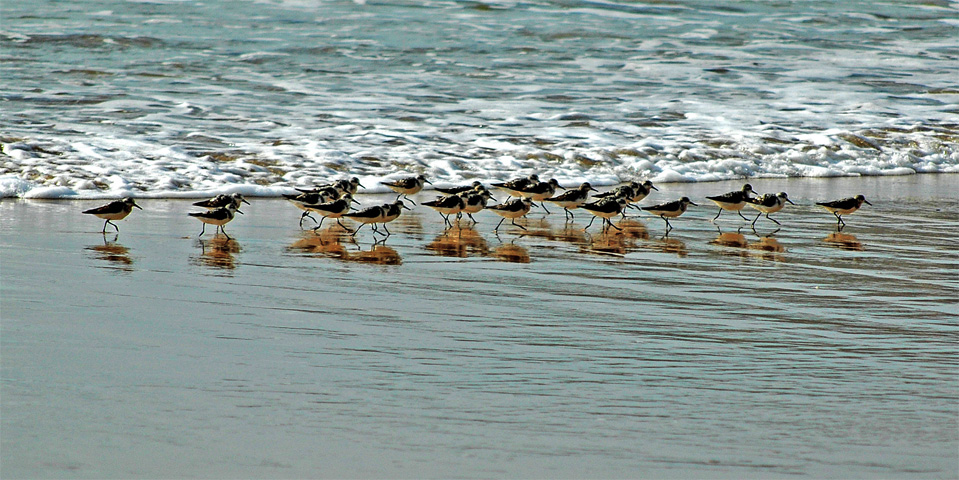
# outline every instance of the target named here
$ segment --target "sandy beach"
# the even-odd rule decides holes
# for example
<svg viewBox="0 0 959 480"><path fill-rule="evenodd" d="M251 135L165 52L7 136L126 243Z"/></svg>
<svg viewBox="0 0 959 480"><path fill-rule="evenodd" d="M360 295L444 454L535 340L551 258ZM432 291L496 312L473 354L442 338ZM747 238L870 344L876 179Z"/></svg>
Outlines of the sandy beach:
<svg viewBox="0 0 959 480"><path fill-rule="evenodd" d="M2 400L0 461L4 478L780 478L959 478L959 367L956 299L959 295L957 175L748 180L760 192L786 191L795 203L754 228L730 211L711 223L718 209L703 197L741 188L743 181L661 185L642 205L688 196L700 205L674 221L668 237L661 219L633 211L618 232L602 235L598 220L584 233L590 215L577 209L574 223L565 223L561 208L517 221L529 231L506 225L492 232L500 217L481 211L476 226L446 230L438 213L419 205L389 225L392 236L376 243L368 226L352 240L328 220L318 233L297 227L300 211L282 199L255 198L227 228L232 239L201 232L189 200L138 200L141 207L104 236L100 219L79 213L104 201L0 201ZM845 218L848 227L837 233L835 217L813 203L863 193L872 204ZM391 195L358 195L364 206L390 201ZM417 203L432 199L433 191L414 196Z"/></svg>

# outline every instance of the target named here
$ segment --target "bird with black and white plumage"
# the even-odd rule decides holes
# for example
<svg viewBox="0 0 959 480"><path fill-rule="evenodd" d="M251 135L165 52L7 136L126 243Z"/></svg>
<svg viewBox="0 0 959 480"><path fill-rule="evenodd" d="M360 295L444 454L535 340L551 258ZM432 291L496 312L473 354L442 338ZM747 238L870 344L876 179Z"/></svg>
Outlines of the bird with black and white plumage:
<svg viewBox="0 0 959 480"><path fill-rule="evenodd" d="M431 208L437 211L441 216L448 227L453 227L449 219L449 215L456 215L458 221L466 206L465 200L462 196L454 194L442 197L432 201L427 202L423 202L423 205Z"/></svg>
<svg viewBox="0 0 959 480"><path fill-rule="evenodd" d="M837 219L837 228L841 229L845 226L845 222L841 218L842 215L853 213L859 209L863 203L871 206L872 204L865 199L864 195L858 195L855 197L851 197L833 201L825 202L817 202L817 205L824 207L828 211L834 214Z"/></svg>
<svg viewBox="0 0 959 480"><path fill-rule="evenodd" d="M423 174L415 176L401 178L393 181L381 182L381 184L385 185L394 191L398 193L397 200L401 197L404 197L415 205L417 204L408 196L413 195L421 191L426 184L433 185Z"/></svg>
<svg viewBox="0 0 959 480"><path fill-rule="evenodd" d="M323 221L327 218L335 219L338 225L348 232L352 232L352 230L340 222L340 218L350 212L352 204L358 202L353 199L353 195L347 191L342 194L340 198L329 202L325 202L317 204L306 204L303 208L312 213L318 213L322 217L318 225L313 228L314 232L318 231L322 226Z"/></svg>
<svg viewBox="0 0 959 480"><path fill-rule="evenodd" d="M495 201L490 192L484 187L481 185L470 191L465 192L458 194L464 199L465 205L463 212L472 220L474 224L478 223L472 215L473 213L477 213L486 208L488 201L492 200Z"/></svg>
<svg viewBox="0 0 959 480"><path fill-rule="evenodd" d="M192 212L187 215L198 219L203 225L199 236L202 237L205 232L205 224L211 224L217 227L215 234L221 231L228 240L231 238L225 231L225 225L234 219L236 213L242 214L244 213L233 207L232 203L226 206L216 209L203 212Z"/></svg>
<svg viewBox="0 0 959 480"><path fill-rule="evenodd" d="M484 187L482 183L478 181L474 181L471 185L463 185L451 187L441 188L435 188L436 191L449 195L453 195L465 193L469 193L475 191L480 187Z"/></svg>
<svg viewBox="0 0 959 480"><path fill-rule="evenodd" d="M516 178L502 183L491 183L492 186L507 192L510 197L522 197L522 190L531 186L539 183L539 177L535 174L531 174L527 177Z"/></svg>
<svg viewBox="0 0 959 480"><path fill-rule="evenodd" d="M660 217L666 222L667 231L671 230L672 226L669 222L669 218L676 218L686 212L689 205L698 206L687 197L683 197L679 200L660 204L648 207L642 207L642 209Z"/></svg>
<svg viewBox="0 0 959 480"><path fill-rule="evenodd" d="M127 197L120 200L113 201L105 205L95 208L86 210L81 213L86 214L90 214L105 220L102 233L106 233L106 227L108 224L113 226L117 232L119 231L117 225L111 222L114 220L121 220L125 218L131 213L133 208L142 209L132 197Z"/></svg>
<svg viewBox="0 0 959 480"><path fill-rule="evenodd" d="M742 210L751 198L750 194L754 192L751 185L747 183L739 190L715 196L707 196L706 198L716 204L720 209L713 221L719 218L719 217L724 210L735 211L745 220L748 221L746 217L742 215Z"/></svg>
<svg viewBox="0 0 959 480"><path fill-rule="evenodd" d="M239 193L228 194L221 194L209 199L193 203L193 205L213 210L225 207L229 205L233 205L234 209L239 209L242 203L251 204Z"/></svg>
<svg viewBox="0 0 959 480"><path fill-rule="evenodd" d="M324 184L317 185L310 189L306 189L296 188L296 190L302 193L317 193L331 189L336 190L335 197L338 197L345 193L349 193L354 196L357 192L359 187L364 187L356 176L350 179L343 179Z"/></svg>
<svg viewBox="0 0 959 480"><path fill-rule="evenodd" d="M624 198L627 202L627 208L634 208L639 210L639 207L632 205L646 198L650 194L652 190L658 190L651 181L647 180L641 183L633 181L628 184L620 186L612 190L594 195L595 198L618 197ZM625 219L625 208L622 213Z"/></svg>
<svg viewBox="0 0 959 480"><path fill-rule="evenodd" d="M545 182L540 182L530 185L525 188L519 190L521 196L529 198L535 202L540 202L540 205L548 215L550 213L542 202L546 199L552 197L555 193L557 188L566 190L562 187L555 178Z"/></svg>
<svg viewBox="0 0 959 480"><path fill-rule="evenodd" d="M402 200L398 199L392 203L383 205L384 215L381 222L377 223L382 223L387 236L391 235L391 233L385 225L395 220L401 215L403 209L411 210Z"/></svg>
<svg viewBox="0 0 959 480"><path fill-rule="evenodd" d="M516 219L527 215L530 211L533 204L532 199L524 198L515 199L504 203L486 207L490 210L503 218L494 229L496 232L505 219L511 219L512 224L524 230L528 230L521 225L515 223Z"/></svg>
<svg viewBox="0 0 959 480"><path fill-rule="evenodd" d="M322 189L303 192L296 194L283 194L283 196L295 206L303 211L299 221L299 225L301 229L304 218L309 218L318 223L311 215L309 210L304 206L309 205L314 205L333 201L341 196L341 192L332 187L325 187Z"/></svg>
<svg viewBox="0 0 959 480"><path fill-rule="evenodd" d="M589 197L591 192L598 191L587 182L583 182L578 188L570 189L563 193L554 197L547 198L544 200L553 203L564 208L566 215L567 222L575 217L570 210L578 208L585 204Z"/></svg>
<svg viewBox="0 0 959 480"><path fill-rule="evenodd" d="M580 207L595 216L584 229L584 231L588 229L596 218L598 217L603 219L603 232L607 231L610 226L618 230L622 229L612 224L610 219L614 216L621 214L629 203L625 196L606 196L594 202L584 204Z"/></svg>
<svg viewBox="0 0 959 480"><path fill-rule="evenodd" d="M381 206L373 206L354 212L347 213L342 216L361 224L357 229L353 231L352 236L355 236L364 225L370 224L375 234L377 231L376 224L382 222L386 215L385 209Z"/></svg>
<svg viewBox="0 0 959 480"><path fill-rule="evenodd" d="M788 197L787 192L780 192L776 194L764 194L758 197L755 197L747 201L748 205L760 212L752 223L753 227L763 213L767 218L778 225L782 224L768 215L775 213L783 209L786 203L795 204Z"/></svg>

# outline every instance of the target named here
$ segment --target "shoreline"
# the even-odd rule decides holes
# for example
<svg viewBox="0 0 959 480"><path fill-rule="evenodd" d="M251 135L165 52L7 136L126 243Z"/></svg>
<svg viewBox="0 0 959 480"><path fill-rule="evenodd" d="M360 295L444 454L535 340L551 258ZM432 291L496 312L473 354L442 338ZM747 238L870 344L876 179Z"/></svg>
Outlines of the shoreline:
<svg viewBox="0 0 959 480"><path fill-rule="evenodd" d="M278 199L284 194L295 193L297 188L310 188L306 185L288 186L267 186L248 184L228 184L215 189L181 192L148 193L129 190L88 194L76 192L68 187L48 186L33 187L29 190L23 191L25 180L9 175L0 177L0 200L48 200L77 201L115 199L130 196L136 199L169 200L190 200L207 198L220 194L240 193L251 198ZM903 174L847 175L812 177L770 177L752 176L730 179L708 180L672 181L657 182L656 185L705 185L744 182L789 181L824 181L840 179L871 179L919 176L959 175L959 172L914 172ZM391 190L375 181L369 181L362 182L369 188L360 189L357 195L370 195L391 194ZM444 188L472 182L478 178L470 178L457 183L439 182L434 186ZM610 189L628 182L612 183L614 182L591 182L595 186ZM419 195L442 195L428 185ZM570 187L589 180L579 178L574 181L568 181ZM382 180L393 177L376 177ZM371 188L367 183L378 185ZM491 181L487 179L483 182L487 184Z"/></svg>

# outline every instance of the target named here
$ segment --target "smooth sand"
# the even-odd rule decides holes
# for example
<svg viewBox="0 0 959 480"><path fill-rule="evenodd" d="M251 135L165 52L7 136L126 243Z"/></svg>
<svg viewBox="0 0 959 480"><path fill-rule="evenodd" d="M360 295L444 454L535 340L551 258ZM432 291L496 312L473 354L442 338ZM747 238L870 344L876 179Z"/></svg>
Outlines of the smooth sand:
<svg viewBox="0 0 959 480"><path fill-rule="evenodd" d="M527 233L505 224L498 236L490 231L500 218L484 211L476 228L444 231L439 214L419 205L388 227L394 235L376 245L367 226L354 241L334 231L300 231L298 210L281 199L254 199L226 229L235 240L200 233L187 200L139 200L144 209L119 222L120 234L100 235L102 221L78 212L104 202L3 200L0 204L2 388L1 468L4 478L311 477L592 477L881 477L956 478L959 474L957 322L957 175L923 175L906 177L748 180L760 192L786 191L799 204L774 215L783 227L760 219L755 232L734 213L709 222L718 209L702 197L740 188L742 182L664 185L643 204L689 196L697 203L664 237L662 220L646 216L622 222L623 234L601 235L598 219L586 234L587 213L577 210L575 224L565 225L562 213L530 215ZM834 217L812 203L862 193L874 204L846 218L848 226L837 234ZM358 196L365 205L385 201L391 196Z"/></svg>

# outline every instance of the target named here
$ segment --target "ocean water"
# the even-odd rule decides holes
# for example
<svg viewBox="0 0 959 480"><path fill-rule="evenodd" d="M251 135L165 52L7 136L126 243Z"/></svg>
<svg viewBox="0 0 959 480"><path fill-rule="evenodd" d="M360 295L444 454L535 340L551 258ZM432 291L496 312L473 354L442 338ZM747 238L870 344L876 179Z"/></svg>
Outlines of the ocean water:
<svg viewBox="0 0 959 480"><path fill-rule="evenodd" d="M942 0L894 2L804 1L393 1L67 1L4 1L0 29L0 197L186 197L228 191L270 196L333 178L359 176L369 191L379 191L378 181L393 176L424 172L437 184L497 179L534 172L568 182L590 181L603 186L643 177L659 182L710 181L748 177L899 175L921 172L959 172L959 2Z"/></svg>

